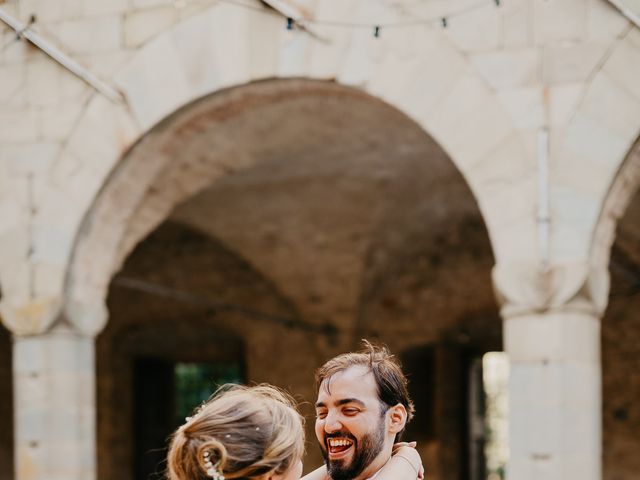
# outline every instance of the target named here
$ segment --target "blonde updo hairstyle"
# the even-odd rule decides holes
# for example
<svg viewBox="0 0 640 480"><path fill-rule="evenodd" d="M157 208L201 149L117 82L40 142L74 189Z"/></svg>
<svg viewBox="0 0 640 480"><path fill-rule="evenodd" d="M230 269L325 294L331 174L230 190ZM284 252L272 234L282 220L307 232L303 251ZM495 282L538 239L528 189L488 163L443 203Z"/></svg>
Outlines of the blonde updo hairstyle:
<svg viewBox="0 0 640 480"><path fill-rule="evenodd" d="M169 480L208 480L205 454L207 451L209 460L226 479L252 479L271 473L282 474L303 457L304 449L304 437L303 418L297 411L295 401L286 393L267 384L250 387L235 385L224 385L173 434L167 457Z"/></svg>

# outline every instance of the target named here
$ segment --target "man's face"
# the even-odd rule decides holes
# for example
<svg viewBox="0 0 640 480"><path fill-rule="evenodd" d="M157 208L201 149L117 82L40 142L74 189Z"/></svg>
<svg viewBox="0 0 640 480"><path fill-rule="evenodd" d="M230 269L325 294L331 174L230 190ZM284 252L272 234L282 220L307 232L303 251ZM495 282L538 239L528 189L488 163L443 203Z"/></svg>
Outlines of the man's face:
<svg viewBox="0 0 640 480"><path fill-rule="evenodd" d="M326 381L321 385L316 406L316 418L315 431L330 475L333 480L366 479L384 465L390 454L390 447L393 441L393 434L388 433L387 417L378 396L375 380L368 368L361 366L354 366L336 374L330 379L329 392Z"/></svg>

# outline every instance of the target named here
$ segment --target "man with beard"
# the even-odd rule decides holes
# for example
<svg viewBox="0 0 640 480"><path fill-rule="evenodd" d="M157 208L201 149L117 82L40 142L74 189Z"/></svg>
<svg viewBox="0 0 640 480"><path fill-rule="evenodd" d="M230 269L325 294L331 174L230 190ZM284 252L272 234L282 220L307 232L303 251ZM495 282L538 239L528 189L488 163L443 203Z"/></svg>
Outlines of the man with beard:
<svg viewBox="0 0 640 480"><path fill-rule="evenodd" d="M391 458L394 445L399 439L406 425L413 417L414 407L407 390L407 380L398 364L386 348L375 347L365 340L363 352L341 354L325 363L316 373L316 382L318 393L315 430L325 461L328 473L332 480L369 480L374 478ZM400 452L395 455L408 461L416 471L416 478L421 478L423 472L414 465L420 465L419 455L412 448L402 447Z"/></svg>

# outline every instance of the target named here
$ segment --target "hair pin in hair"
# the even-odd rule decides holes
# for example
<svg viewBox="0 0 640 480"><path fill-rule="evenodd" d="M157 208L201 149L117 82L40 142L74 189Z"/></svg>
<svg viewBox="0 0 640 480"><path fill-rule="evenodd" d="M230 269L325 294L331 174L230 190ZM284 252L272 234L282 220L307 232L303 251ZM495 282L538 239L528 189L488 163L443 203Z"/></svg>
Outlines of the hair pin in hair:
<svg viewBox="0 0 640 480"><path fill-rule="evenodd" d="M211 461L209 452L205 451L203 455L204 457L204 464L206 471L207 475L214 480L225 480L224 476L217 466L219 466L219 462L214 465Z"/></svg>

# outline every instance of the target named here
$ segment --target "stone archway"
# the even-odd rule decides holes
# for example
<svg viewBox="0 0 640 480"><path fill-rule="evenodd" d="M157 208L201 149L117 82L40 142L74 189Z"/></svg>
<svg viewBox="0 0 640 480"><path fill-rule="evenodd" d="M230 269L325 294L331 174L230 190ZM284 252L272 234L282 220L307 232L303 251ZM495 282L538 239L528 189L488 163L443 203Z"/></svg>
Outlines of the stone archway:
<svg viewBox="0 0 640 480"><path fill-rule="evenodd" d="M311 150L328 151L335 155L342 151L382 148L383 139L393 145L408 145L406 154L411 154L411 142L418 138L425 139L436 149L442 151L421 129L400 112L358 90L337 85L333 83L303 80L275 80L255 83L210 96L183 108L161 123L134 146L110 178L87 216L72 259L67 285L67 315L78 325L88 330L99 329L105 320L104 300L109 280L136 243L164 219L176 205L202 190L225 174L251 168L268 159L304 159ZM410 123L415 126L409 132L390 128L395 123ZM386 138L378 135L379 130L388 132ZM441 161L449 164L450 170L457 170L450 161Z"/></svg>
<svg viewBox="0 0 640 480"><path fill-rule="evenodd" d="M264 348L276 344L273 334L254 344L246 352L297 351L295 376L290 372L291 360L263 356L273 374L259 373L249 379L288 386L312 401L312 370L330 355L353 348L362 335L377 337L399 353L452 340L481 352L501 348L500 325L490 286L490 271L493 261L488 235L473 194L445 152L414 122L390 106L358 90L326 82L302 80L272 80L240 87L201 99L170 116L133 147L104 188L85 224L70 279L71 309L80 314L88 299L101 302L114 275L109 306L114 318L98 341L98 360L103 347L114 342L118 314L113 302L120 266L125 260L124 273L147 244L140 239L162 233L168 218L218 241L271 282L298 314L297 320L288 319L290 331L285 337L288 348ZM127 450L114 462L107 452L100 462L101 479L114 476L102 468L129 464ZM408 294L417 311L388 311L388 304ZM452 276L474 277L475 295L454 286ZM435 293L457 307L445 315L428 301ZM188 335L197 334L200 315L184 310L172 317L193 319ZM393 333L392 317L412 329L403 340ZM158 253L153 268L157 277L166 259ZM446 461L455 463L466 450L462 447ZM147 314L150 332L154 327L155 314ZM466 415L462 396L457 414ZM184 278L180 289L190 289ZM189 271L184 265L171 271ZM229 280L234 289L245 288ZM312 450L311 463L319 461ZM99 373L99 383L109 377ZM440 471L447 471L443 458ZM145 341L154 343L151 333Z"/></svg>

